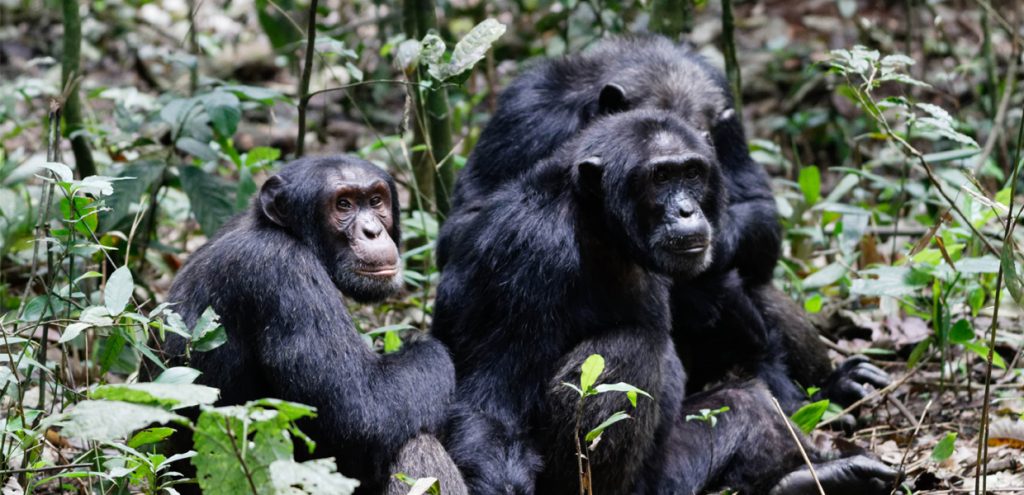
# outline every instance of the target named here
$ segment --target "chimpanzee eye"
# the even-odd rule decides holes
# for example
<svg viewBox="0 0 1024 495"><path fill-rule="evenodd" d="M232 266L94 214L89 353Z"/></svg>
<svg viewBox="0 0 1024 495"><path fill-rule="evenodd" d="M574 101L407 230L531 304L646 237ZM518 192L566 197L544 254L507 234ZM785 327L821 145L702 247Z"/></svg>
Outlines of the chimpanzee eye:
<svg viewBox="0 0 1024 495"><path fill-rule="evenodd" d="M383 202L381 196L372 196L370 200L370 206L375 208L381 206Z"/></svg>
<svg viewBox="0 0 1024 495"><path fill-rule="evenodd" d="M339 198L337 202L337 208L343 210L348 210L352 208L352 205L350 201L344 198Z"/></svg>
<svg viewBox="0 0 1024 495"><path fill-rule="evenodd" d="M685 169L684 176L687 179L691 180L699 178L701 175L701 169L696 166L690 166Z"/></svg>
<svg viewBox="0 0 1024 495"><path fill-rule="evenodd" d="M670 176L668 172L662 169L655 170L653 177L653 181L657 184L663 184L669 182Z"/></svg>

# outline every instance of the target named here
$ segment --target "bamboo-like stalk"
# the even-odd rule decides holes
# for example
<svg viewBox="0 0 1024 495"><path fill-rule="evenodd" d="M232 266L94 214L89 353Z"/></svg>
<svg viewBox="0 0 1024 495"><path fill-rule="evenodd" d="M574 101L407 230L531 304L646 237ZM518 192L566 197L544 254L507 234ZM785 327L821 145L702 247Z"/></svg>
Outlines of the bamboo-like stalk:
<svg viewBox="0 0 1024 495"><path fill-rule="evenodd" d="M725 59L726 73L731 89L733 97L733 103L737 118L742 122L743 118L742 113L742 89L740 69L737 60L734 35L735 25L733 11L732 0L722 0L722 32L723 54Z"/></svg>
<svg viewBox="0 0 1024 495"><path fill-rule="evenodd" d="M296 158L304 155L304 145L306 130L308 104L310 100L309 89L314 59L316 32L316 15L318 0L311 0L308 13L307 36L303 68L300 80L298 93L299 97L298 112L298 129L296 145Z"/></svg>
<svg viewBox="0 0 1024 495"><path fill-rule="evenodd" d="M65 135L71 137L72 150L75 157L76 170L80 178L96 174L96 169L86 137L77 131L82 131L81 105L78 90L78 83L81 79L80 66L81 34L81 22L79 10L79 3L75 0L62 0L62 7L64 30L62 62L62 84L66 98L62 108L65 124Z"/></svg>
<svg viewBox="0 0 1024 495"><path fill-rule="evenodd" d="M414 91L415 103L414 147L425 143L427 150L415 152L413 156L413 169L422 194L426 197L434 199L436 209L442 221L449 209L451 193L454 185L455 175L454 165L449 156L452 149L451 119L447 91L435 81L434 85L428 90L418 89ZM421 39L431 30L437 30L437 21L434 0L403 0L403 25L407 36L411 39ZM417 71L415 77L417 82L427 76Z"/></svg>

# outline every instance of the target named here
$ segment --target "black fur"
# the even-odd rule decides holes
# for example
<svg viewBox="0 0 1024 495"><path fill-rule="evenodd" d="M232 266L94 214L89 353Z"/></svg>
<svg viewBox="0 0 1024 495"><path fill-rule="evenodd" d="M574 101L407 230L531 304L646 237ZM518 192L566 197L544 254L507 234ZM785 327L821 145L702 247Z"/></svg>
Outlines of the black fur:
<svg viewBox="0 0 1024 495"><path fill-rule="evenodd" d="M326 208L333 206L328 185L344 172L386 180L392 198L390 239L400 240L397 191L390 175L367 162L349 157L305 158L291 163L265 185L260 198L249 211L235 218L189 259L172 286L169 299L190 327L208 306L213 306L229 336L226 344L209 352L192 354L190 365L203 372L197 382L219 388L223 392L219 404L237 404L264 397L273 397L316 406L319 417L301 427L317 442L316 457L335 456L340 472L361 481L358 494L379 493L393 471L446 471L444 463L426 467L392 465L401 448L420 434L435 434L441 429L454 385L454 370L443 344L429 337L407 343L399 352L381 356L370 349L356 330L347 311L340 287L353 287L367 300L388 292L391 282L349 284L345 281L355 276L343 261L346 249L324 235ZM183 339L169 335L166 350L178 362L185 362ZM444 479L446 493L464 493L460 479ZM443 450L405 458L448 459Z"/></svg>
<svg viewBox="0 0 1024 495"><path fill-rule="evenodd" d="M587 432L616 411L628 410L633 419L611 426L590 456L596 490L601 493L696 493L724 482L751 494L762 492L800 464L795 448L782 422L763 421L773 413L762 386L727 388L684 401L685 376L669 334L669 273L706 270L706 259L669 263L655 239L681 198L695 201L712 226L716 225L723 209L721 176L713 149L683 120L665 111L635 110L602 117L544 161L495 190L461 219L463 232L449 239L449 259L438 290L433 333L451 349L458 381L455 406L448 432L448 448L474 494L573 493L577 488L573 433L578 395L561 382L578 383L580 365L589 354L601 354L607 361L602 383L628 382L651 393L653 400L642 397L634 410L621 394L606 394L586 399L581 430ZM698 180L684 176L670 179L671 190L685 190L685 196L652 194L652 165L661 156L698 156L707 169ZM714 428L683 420L683 414L713 404L736 407L735 419ZM816 461L820 454L808 447Z"/></svg>
<svg viewBox="0 0 1024 495"><path fill-rule="evenodd" d="M780 255L781 233L768 176L749 154L743 127L732 108L731 93L723 75L690 49L660 36L608 39L583 54L543 62L517 77L501 96L499 107L485 128L456 186L452 210L438 241L438 264L444 268L450 256L450 246L472 231L467 224L501 186L522 175L600 116L635 108L656 108L674 113L711 140L721 167L728 205L716 227L713 263L699 281L677 275L673 298L675 344L698 357L685 363L692 376L689 389L696 392L723 378L728 369L760 376L791 412L806 398L789 369L832 368L824 348L815 336L803 332L806 325L799 317L773 318L766 315L777 312L758 294L770 290L772 272ZM855 373L842 367L833 375L815 374L803 385L822 385L828 397L847 404L867 393L861 383L885 383L858 379ZM733 313L718 317L722 307Z"/></svg>

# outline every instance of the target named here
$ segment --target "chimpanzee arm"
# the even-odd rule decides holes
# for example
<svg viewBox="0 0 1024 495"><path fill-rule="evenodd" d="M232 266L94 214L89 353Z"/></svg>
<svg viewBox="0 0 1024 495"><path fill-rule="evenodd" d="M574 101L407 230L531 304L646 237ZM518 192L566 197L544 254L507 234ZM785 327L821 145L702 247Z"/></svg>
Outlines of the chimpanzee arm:
<svg viewBox="0 0 1024 495"><path fill-rule="evenodd" d="M271 280L290 281L278 287L266 287L264 311L267 315L265 326L255 332L261 367L273 389L268 394L318 407L318 420L326 438L352 439L393 452L419 432L437 432L444 421L446 408L454 387L454 370L444 345L431 338L412 342L392 355L379 356L368 347L356 332L341 300L325 274L288 274Z"/></svg>
<svg viewBox="0 0 1024 495"><path fill-rule="evenodd" d="M781 251L781 229L769 179L762 167L750 157L741 122L733 115L716 124L712 132L712 137L722 170L728 195L728 208L721 224L721 230L716 237L715 264L720 269L737 267L746 282L769 282Z"/></svg>

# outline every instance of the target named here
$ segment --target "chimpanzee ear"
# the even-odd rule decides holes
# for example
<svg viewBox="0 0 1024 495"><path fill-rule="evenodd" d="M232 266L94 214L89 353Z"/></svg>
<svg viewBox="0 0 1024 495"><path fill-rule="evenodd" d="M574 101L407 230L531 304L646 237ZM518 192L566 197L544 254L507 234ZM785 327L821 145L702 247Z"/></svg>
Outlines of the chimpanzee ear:
<svg viewBox="0 0 1024 495"><path fill-rule="evenodd" d="M720 112L712 123L712 129L714 129L721 125L726 123L734 119L736 114L734 108L727 108Z"/></svg>
<svg viewBox="0 0 1024 495"><path fill-rule="evenodd" d="M274 223L280 226L285 226L285 211L283 207L283 192L286 185L286 181L278 175L269 177L263 185L261 189L257 200L259 209L265 217Z"/></svg>
<svg viewBox="0 0 1024 495"><path fill-rule="evenodd" d="M626 92L623 87L615 83L608 83L602 89L599 96L598 105L598 113L603 114L616 113L628 110L628 102L626 98Z"/></svg>
<svg viewBox="0 0 1024 495"><path fill-rule="evenodd" d="M578 184L581 190L597 195L601 195L601 184L603 173L603 167L600 157L595 156L591 156L579 161L575 165Z"/></svg>

